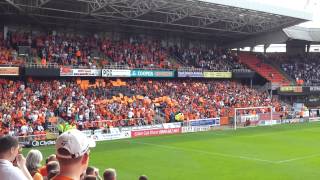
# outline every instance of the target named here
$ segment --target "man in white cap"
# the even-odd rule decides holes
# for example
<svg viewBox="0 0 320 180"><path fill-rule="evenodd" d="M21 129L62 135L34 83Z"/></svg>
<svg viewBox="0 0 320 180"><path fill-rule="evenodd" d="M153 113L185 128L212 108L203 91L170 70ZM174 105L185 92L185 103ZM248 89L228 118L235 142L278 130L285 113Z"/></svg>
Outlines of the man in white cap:
<svg viewBox="0 0 320 180"><path fill-rule="evenodd" d="M56 155L60 165L60 173L55 177L51 180L80 180L80 176L86 171L88 164L89 160L89 156L90 150L88 149L95 146L95 142L91 139L87 138L85 134L80 131L76 129L72 129L63 133L57 138L56 145Z"/></svg>

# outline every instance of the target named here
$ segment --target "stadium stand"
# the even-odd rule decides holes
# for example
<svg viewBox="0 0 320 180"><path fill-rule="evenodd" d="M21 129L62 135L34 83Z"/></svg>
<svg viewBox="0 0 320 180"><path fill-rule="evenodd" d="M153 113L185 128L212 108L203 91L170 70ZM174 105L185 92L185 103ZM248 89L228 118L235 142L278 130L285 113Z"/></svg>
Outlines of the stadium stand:
<svg viewBox="0 0 320 180"><path fill-rule="evenodd" d="M308 54L308 56L304 55L298 55L290 56L283 54L279 55L274 55L269 57L270 60L279 63L281 68L284 71L291 77L295 80L298 85L319 85L320 83L320 78L319 67L320 69L319 60L320 58L318 54Z"/></svg>
<svg viewBox="0 0 320 180"><path fill-rule="evenodd" d="M263 125L281 124L283 119L292 122L284 117L290 109L290 105L284 102L276 95L272 95L273 90L254 86L253 82L257 73L270 82L282 86L290 84L290 80L274 67L258 57L250 54L231 51L231 43L241 43L252 38L309 20L308 14L264 5L250 4L249 8L230 1L217 3L209 1L163 0L143 1L139 0L107 1L78 0L58 1L45 0L25 1L7 1L0 2L1 10L0 57L0 170L6 179L101 179L98 168L89 167L90 148L95 146L95 141L100 141L167 134L196 132L236 127L238 118L249 126L252 118ZM292 66L286 58L281 66L285 72L298 79L302 79L309 84L316 84L318 66L316 61L302 63L295 61ZM130 176L138 173L131 170L137 167L139 175L150 168L131 164L128 158L120 163L131 165L130 170L105 169L104 179L117 179L116 170L121 178L126 170ZM49 154L43 149L28 152L27 161L22 154L20 146L29 147L46 146L56 144L55 152L41 169L42 154ZM198 147L189 150L186 148L181 152L203 153L207 156L217 155L221 156L216 161L225 157L238 159L236 155L230 155L208 150L203 152ZM137 149L138 141L123 141L122 149ZM196 170L205 167L200 160L199 168L194 169L195 179L212 179L216 176L203 177ZM94 160L107 155L102 146L95 150ZM154 160L156 156L141 153L136 161L144 163L144 158ZM180 150L177 146L154 145L169 150ZM177 164L173 171L186 172L185 166ZM267 162L256 157L251 158L241 155L240 159ZM168 171L167 179L179 179L179 176L171 176ZM106 166L102 157L100 162L92 165ZM303 113L295 121L304 122ZM168 154L178 155L183 153L168 151ZM3 165L11 167L11 171L4 170ZM148 176L142 175L138 179L147 180ZM250 149L237 150L249 154ZM160 156L166 160L171 156ZM161 176L161 169L155 169ZM109 165L119 166L108 161ZM305 110L303 104L299 111ZM132 147L125 148L126 143Z"/></svg>
<svg viewBox="0 0 320 180"><path fill-rule="evenodd" d="M245 65L240 63L238 58L237 53L233 53L230 51L223 49L216 48L216 49L203 50L195 48L191 49L183 49L176 47L172 49L173 53L173 54L187 65L191 67L217 71L230 71L234 69L247 69Z"/></svg>
<svg viewBox="0 0 320 180"><path fill-rule="evenodd" d="M264 62L263 61L263 60L259 58L255 55L250 54L246 53L242 53L238 56L240 56L240 61L244 64L245 64L249 67L255 71L263 77L269 81L273 83L277 83L279 85L290 85L290 80L289 80L279 71L274 67L271 65Z"/></svg>
<svg viewBox="0 0 320 180"><path fill-rule="evenodd" d="M66 35L62 33L46 35L47 33L32 34L24 32L8 32L8 36L7 40L3 40L3 34L0 38L1 42L0 54L1 64L7 64L20 65L33 63L34 64L45 65L52 64L68 66L68 65L75 66L95 68L110 65L114 67L126 69L130 68L151 69L176 69L181 67L181 64L175 62L170 60L171 54L185 64L186 68L193 67L207 70L224 71L230 71L234 69L247 69L244 65L240 63L237 54L224 49L215 48L217 49L201 50L196 48L192 49L183 49L175 47L166 48L161 46L160 42L154 39L130 38L126 40L113 41L107 38L99 38L94 36L72 35ZM26 58L18 56L18 46L26 46L31 47L31 61Z"/></svg>

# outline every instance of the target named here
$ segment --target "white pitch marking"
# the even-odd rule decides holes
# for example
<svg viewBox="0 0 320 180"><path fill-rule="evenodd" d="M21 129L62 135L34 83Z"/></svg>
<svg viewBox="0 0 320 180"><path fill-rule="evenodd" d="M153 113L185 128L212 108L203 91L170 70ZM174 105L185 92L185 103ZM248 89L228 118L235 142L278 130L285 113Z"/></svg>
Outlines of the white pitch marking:
<svg viewBox="0 0 320 180"><path fill-rule="evenodd" d="M148 145L152 146L159 147L163 148L176 150L183 151L195 152L205 154L218 156L231 158L244 159L254 161L256 161L270 163L274 164L278 162L268 160L251 157L243 156L239 156L228 154L213 152L198 150L195 149L181 148L171 146L155 144L151 143L140 142L136 141L129 141L132 143L140 144L144 145Z"/></svg>
<svg viewBox="0 0 320 180"><path fill-rule="evenodd" d="M306 156L299 157L285 160L277 161L278 164L290 162L295 161L307 159L320 156L320 153L315 154Z"/></svg>

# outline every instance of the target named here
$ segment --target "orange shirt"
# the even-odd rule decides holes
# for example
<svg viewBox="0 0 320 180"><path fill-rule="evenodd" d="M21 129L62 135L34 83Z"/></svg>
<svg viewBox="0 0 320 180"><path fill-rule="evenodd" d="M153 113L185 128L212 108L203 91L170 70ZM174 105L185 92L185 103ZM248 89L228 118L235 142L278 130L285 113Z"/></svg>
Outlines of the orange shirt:
<svg viewBox="0 0 320 180"><path fill-rule="evenodd" d="M44 166L39 169L39 173L43 176L48 176L47 172L47 168L48 167Z"/></svg>
<svg viewBox="0 0 320 180"><path fill-rule="evenodd" d="M33 175L33 180L43 180L43 176L38 172Z"/></svg>

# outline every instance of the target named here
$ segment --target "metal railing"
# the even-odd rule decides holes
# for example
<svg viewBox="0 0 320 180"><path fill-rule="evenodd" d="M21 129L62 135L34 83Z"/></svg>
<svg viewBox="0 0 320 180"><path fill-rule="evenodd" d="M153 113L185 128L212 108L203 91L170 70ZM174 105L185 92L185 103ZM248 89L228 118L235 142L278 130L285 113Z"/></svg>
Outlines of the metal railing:
<svg viewBox="0 0 320 180"><path fill-rule="evenodd" d="M78 127L79 126L92 127L97 127L97 128L101 127L105 127L109 125L114 126L112 127L117 127L134 126L132 125L139 126L148 125L148 123L146 119L144 118L133 118L131 119L113 120L99 120L93 121L77 122ZM154 119L151 121L151 125L157 124L162 122L159 122ZM131 123L134 122L134 124Z"/></svg>
<svg viewBox="0 0 320 180"><path fill-rule="evenodd" d="M254 72L252 70L248 69L233 69L232 72L245 72L249 73Z"/></svg>

